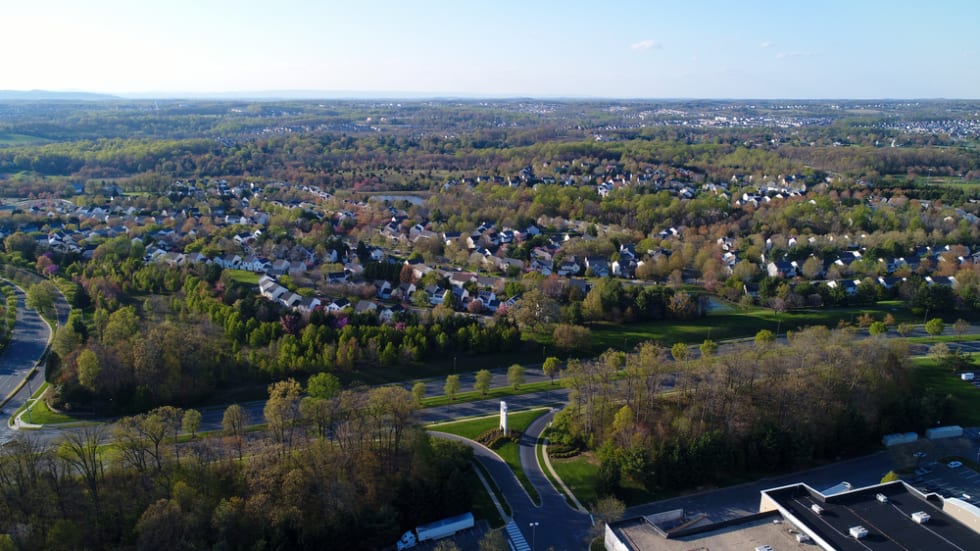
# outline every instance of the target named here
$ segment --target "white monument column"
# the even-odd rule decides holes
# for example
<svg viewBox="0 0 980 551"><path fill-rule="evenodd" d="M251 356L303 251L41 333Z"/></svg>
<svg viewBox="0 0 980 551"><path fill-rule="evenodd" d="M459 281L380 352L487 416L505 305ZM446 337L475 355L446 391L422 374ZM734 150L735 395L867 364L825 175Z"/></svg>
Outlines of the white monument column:
<svg viewBox="0 0 980 551"><path fill-rule="evenodd" d="M505 401L500 401L500 428L504 435L507 436L509 435L507 420L507 405Z"/></svg>

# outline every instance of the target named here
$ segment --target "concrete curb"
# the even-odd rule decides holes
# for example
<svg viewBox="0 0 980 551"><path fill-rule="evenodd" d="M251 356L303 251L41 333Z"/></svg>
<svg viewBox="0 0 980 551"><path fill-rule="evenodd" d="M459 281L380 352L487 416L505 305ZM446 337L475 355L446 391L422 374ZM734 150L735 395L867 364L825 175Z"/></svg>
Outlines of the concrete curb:
<svg viewBox="0 0 980 551"><path fill-rule="evenodd" d="M560 486L562 490L572 501L575 505L578 511L585 514L590 513L581 503L574 494L567 486L562 479L553 468L547 451L548 445L548 439L544 437L542 445L540 444L545 465L548 471L554 479ZM539 469L540 467L540 460L539 462Z"/></svg>

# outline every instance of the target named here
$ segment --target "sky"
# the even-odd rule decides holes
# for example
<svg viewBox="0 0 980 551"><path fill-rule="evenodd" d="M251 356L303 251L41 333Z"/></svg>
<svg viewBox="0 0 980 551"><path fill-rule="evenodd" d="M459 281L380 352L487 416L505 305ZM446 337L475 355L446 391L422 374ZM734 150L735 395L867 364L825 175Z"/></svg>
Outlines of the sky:
<svg viewBox="0 0 980 551"><path fill-rule="evenodd" d="M828 98L980 98L980 3L976 0L723 1L384 0L337 1L331 0L3 0L0 38L0 90L66 90L163 97L239 92L269 94L286 90L317 97L323 93L392 96L811 99Z"/></svg>

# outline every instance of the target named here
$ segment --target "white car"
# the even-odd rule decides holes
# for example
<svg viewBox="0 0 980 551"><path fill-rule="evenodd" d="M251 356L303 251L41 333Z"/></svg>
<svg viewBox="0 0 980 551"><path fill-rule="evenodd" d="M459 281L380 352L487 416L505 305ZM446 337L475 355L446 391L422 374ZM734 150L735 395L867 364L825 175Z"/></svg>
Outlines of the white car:
<svg viewBox="0 0 980 551"><path fill-rule="evenodd" d="M962 463L959 461L952 461L947 464L947 466L952 469L958 468L962 466Z"/></svg>

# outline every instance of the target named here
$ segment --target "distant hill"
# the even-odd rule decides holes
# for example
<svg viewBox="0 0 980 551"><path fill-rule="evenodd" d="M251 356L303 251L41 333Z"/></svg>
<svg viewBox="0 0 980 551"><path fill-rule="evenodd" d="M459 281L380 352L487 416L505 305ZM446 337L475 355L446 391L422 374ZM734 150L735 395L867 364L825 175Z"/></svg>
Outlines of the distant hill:
<svg viewBox="0 0 980 551"><path fill-rule="evenodd" d="M122 98L113 95L84 92L68 91L56 91L34 90L25 91L11 90L0 90L0 101L29 101L50 100L73 101L94 101L117 100Z"/></svg>

